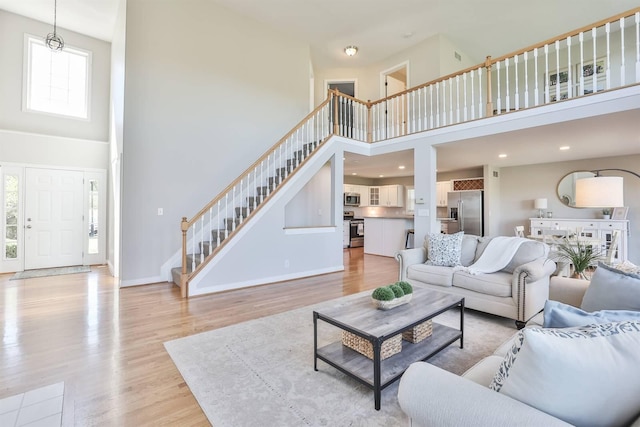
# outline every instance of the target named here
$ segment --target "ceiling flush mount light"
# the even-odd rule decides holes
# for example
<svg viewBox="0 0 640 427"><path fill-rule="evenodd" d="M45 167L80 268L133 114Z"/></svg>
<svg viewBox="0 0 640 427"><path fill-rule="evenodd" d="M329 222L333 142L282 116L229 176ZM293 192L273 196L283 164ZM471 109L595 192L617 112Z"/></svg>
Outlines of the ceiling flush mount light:
<svg viewBox="0 0 640 427"><path fill-rule="evenodd" d="M358 48L355 46L348 46L346 47L345 47L344 51L347 56L352 57L356 55L358 51Z"/></svg>
<svg viewBox="0 0 640 427"><path fill-rule="evenodd" d="M54 0L54 28L53 33L48 33L45 39L46 44L51 50L56 51L61 51L64 46L64 41L57 33L57 0Z"/></svg>

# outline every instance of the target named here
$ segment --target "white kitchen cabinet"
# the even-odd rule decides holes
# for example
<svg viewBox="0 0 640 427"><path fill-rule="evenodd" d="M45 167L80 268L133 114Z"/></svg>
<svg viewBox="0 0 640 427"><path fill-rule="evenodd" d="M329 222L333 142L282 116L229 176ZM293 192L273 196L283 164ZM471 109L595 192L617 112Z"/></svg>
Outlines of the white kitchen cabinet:
<svg viewBox="0 0 640 427"><path fill-rule="evenodd" d="M608 249L611 241L613 230L619 230L618 250L614 260L615 263L622 262L628 259L628 244L629 220L593 219L567 219L545 218L530 218L530 234L536 236L542 235L542 229L551 229L568 230L573 233L579 233L585 237L596 238L600 239L602 243L601 252L604 255Z"/></svg>
<svg viewBox="0 0 640 427"><path fill-rule="evenodd" d="M355 189L354 188L355 192L361 195L360 205L361 207L365 207L369 206L369 187L364 185L357 185Z"/></svg>
<svg viewBox="0 0 640 427"><path fill-rule="evenodd" d="M398 207L404 207L404 185L387 185L385 186L375 186L369 187L369 206Z"/></svg>
<svg viewBox="0 0 640 427"><path fill-rule="evenodd" d="M447 203L448 193L453 190L453 181L442 181L436 183L436 205L439 207L446 207Z"/></svg>
<svg viewBox="0 0 640 427"><path fill-rule="evenodd" d="M406 236L407 230L413 228L413 220L402 218L365 218L365 234L364 253L393 257L397 251L404 249L406 240Z"/></svg>

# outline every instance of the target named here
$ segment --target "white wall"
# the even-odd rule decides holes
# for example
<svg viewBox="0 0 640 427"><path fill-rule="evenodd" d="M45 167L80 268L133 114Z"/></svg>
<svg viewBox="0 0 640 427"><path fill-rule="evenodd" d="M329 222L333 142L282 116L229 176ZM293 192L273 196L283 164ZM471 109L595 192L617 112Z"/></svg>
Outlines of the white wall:
<svg viewBox="0 0 640 427"><path fill-rule="evenodd" d="M51 25L0 10L0 94L0 129L89 140L107 141L108 137L110 53L110 43L60 28L57 29L67 45L91 51L92 56L90 120L81 120L31 112L22 112L24 33L43 37L53 29ZM68 155L73 157L74 153L70 148Z"/></svg>
<svg viewBox="0 0 640 427"><path fill-rule="evenodd" d="M285 211L285 227L311 227L335 225L332 211L333 199L331 190L332 174L331 163L326 163L286 206Z"/></svg>
<svg viewBox="0 0 640 427"><path fill-rule="evenodd" d="M171 257L181 246L180 218L193 215L231 182L307 114L309 106L309 49L307 45L205 0L127 0L123 168L121 281L141 283L158 275L161 264ZM157 216L157 208L164 208L164 216Z"/></svg>
<svg viewBox="0 0 640 427"><path fill-rule="evenodd" d="M640 174L640 155L615 157L504 168L500 169L500 228L497 234L512 235L515 225L529 225L528 219L536 216L537 212L533 206L533 200L537 198L548 198L548 211L553 211L553 218L576 218L580 219L601 218L602 214L601 209L585 209L571 208L562 204L556 194L556 189L559 181L569 172L580 170L590 170L608 168L617 168L630 170ZM617 172L613 171L601 173L607 176L622 176L624 180L624 195L625 205L630 208L627 219L630 219L629 250L629 258L632 263L640 264L640 230L637 225L640 221L640 179L624 172ZM570 141L572 148L579 149L579 141Z"/></svg>

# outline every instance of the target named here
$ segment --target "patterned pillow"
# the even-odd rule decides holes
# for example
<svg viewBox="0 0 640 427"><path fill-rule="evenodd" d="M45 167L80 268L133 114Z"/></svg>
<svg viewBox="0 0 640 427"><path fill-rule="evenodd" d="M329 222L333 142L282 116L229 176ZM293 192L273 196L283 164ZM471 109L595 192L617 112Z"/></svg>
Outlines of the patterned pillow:
<svg viewBox="0 0 640 427"><path fill-rule="evenodd" d="M575 328L553 329L526 328L519 332L512 349L507 354L491 383L490 388L574 425L606 426L617 425L627 425L638 416L638 396L640 392L640 371L636 357L640 349L640 320L583 326Z"/></svg>
<svg viewBox="0 0 640 427"><path fill-rule="evenodd" d="M439 233L429 234L426 239L427 247L427 260L424 264L431 265L453 267L461 264L462 240L465 232L459 232L454 234L443 234Z"/></svg>

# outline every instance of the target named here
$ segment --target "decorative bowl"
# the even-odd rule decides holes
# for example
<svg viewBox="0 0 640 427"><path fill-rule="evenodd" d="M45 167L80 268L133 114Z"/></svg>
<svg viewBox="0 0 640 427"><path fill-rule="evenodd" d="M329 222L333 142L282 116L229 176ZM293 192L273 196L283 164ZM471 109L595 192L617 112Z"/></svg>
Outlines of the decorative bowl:
<svg viewBox="0 0 640 427"><path fill-rule="evenodd" d="M404 296L387 301L376 300L372 298L372 300L376 308L383 310L388 310L407 303L412 299L412 294L406 294Z"/></svg>

